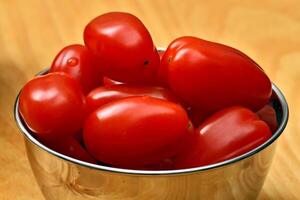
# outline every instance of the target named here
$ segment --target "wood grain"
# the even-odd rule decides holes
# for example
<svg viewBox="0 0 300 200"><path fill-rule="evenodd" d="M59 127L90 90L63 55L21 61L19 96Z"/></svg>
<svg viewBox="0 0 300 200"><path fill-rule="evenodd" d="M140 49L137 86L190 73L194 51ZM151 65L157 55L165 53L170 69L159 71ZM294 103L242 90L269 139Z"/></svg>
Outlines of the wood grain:
<svg viewBox="0 0 300 200"><path fill-rule="evenodd" d="M279 86L286 96L290 109L290 118L288 126L279 141L273 165L265 183L260 199L300 199L300 158L299 154L300 150L300 45L300 0L254 0L250 1L230 0L219 1L215 0L188 0L184 1L176 0L170 1L150 0L111 1L95 0L86 1L74 0L9 0L0 0L0 145L1 149L0 160L0 200L15 199L19 200L32 199L43 199L34 179L27 160L22 137L14 124L12 110L15 97L24 83L40 70L50 65L53 58L63 46L73 43L82 43L82 29L88 21L99 14L110 11L126 11L134 14L142 20L150 31L157 46L165 46L176 37L184 35L192 35L206 39L224 43L235 47L245 52L262 66L275 84Z"/></svg>

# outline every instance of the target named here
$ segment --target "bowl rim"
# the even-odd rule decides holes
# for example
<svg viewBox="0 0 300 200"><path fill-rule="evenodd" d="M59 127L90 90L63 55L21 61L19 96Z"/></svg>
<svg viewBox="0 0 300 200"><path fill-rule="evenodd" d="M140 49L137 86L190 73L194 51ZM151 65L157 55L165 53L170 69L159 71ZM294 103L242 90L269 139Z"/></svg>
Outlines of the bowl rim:
<svg viewBox="0 0 300 200"><path fill-rule="evenodd" d="M272 82L272 90L276 95L280 104L282 111L282 116L281 121L275 133L265 142L259 146L252 150L239 156L220 162L208 165L203 166L184 169L168 170L137 170L120 168L104 166L99 164L94 164L79 160L65 155L55 151L46 146L37 140L32 134L23 121L18 110L19 110L19 98L20 92L16 98L14 108L14 117L17 125L19 129L23 134L25 138L42 150L47 152L54 156L64 160L80 166L102 171L114 173L118 173L134 175L179 175L198 172L205 171L229 165L234 163L245 159L252 156L268 147L270 145L282 134L287 124L289 115L289 111L287 102L283 94L276 85ZM46 69L37 74L40 75L47 73L48 69Z"/></svg>

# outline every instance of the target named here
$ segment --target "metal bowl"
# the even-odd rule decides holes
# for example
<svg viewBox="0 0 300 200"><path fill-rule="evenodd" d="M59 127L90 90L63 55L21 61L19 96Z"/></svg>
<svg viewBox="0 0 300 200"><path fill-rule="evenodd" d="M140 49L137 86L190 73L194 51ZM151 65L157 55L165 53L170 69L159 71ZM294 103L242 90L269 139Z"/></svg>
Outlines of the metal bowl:
<svg viewBox="0 0 300 200"><path fill-rule="evenodd" d="M276 111L279 126L277 130L270 139L258 147L240 156L215 164L188 169L152 171L123 169L93 164L78 160L59 153L45 146L37 140L26 126L21 117L18 111L19 103L19 97L16 98L14 110L15 118L17 124L20 130L24 135L27 154L29 160L36 179L45 198L49 200L161 200L179 200L218 199L226 200L227 199L254 199L258 196L270 167L274 153L277 138L283 133L288 120L288 108L286 100L280 90L273 83L272 87L273 93L273 104Z"/></svg>

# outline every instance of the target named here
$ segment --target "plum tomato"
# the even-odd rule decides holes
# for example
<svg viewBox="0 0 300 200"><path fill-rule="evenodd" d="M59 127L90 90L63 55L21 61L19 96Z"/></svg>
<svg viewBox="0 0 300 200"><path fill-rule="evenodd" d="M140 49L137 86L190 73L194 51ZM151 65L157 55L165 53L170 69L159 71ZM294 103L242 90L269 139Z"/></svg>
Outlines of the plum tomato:
<svg viewBox="0 0 300 200"><path fill-rule="evenodd" d="M55 58L53 62L51 67L50 72L62 72L66 73L78 81L81 85L85 94L96 87L100 86L102 82L102 76L101 67L95 56L84 46L79 44L74 44L64 47L58 54Z"/></svg>
<svg viewBox="0 0 300 200"><path fill-rule="evenodd" d="M85 116L85 98L79 83L68 75L61 73L50 73L45 75L37 77L28 82L23 88L20 94L19 101L19 109L20 113L28 127L32 131L38 136L42 138L53 139L61 139L74 134L82 128Z"/></svg>
<svg viewBox="0 0 300 200"><path fill-rule="evenodd" d="M145 96L143 97L131 97L115 101L102 106L90 115L85 122L83 135L85 144L88 150L94 158L105 163L111 164L115 166L127 168L134 168L157 163L163 160L173 156L182 151L186 144L193 134L193 127L189 120L186 111L179 105L171 102L151 97Z"/></svg>
<svg viewBox="0 0 300 200"><path fill-rule="evenodd" d="M159 73L162 81L166 81L175 94L191 106L200 110L210 113L214 112L226 107L239 105L247 107L254 111L258 110L268 103L272 91L271 86L271 82L263 70L252 60L240 51L224 45L203 40L193 37L182 37L173 41L169 46L164 54Z"/></svg>
<svg viewBox="0 0 300 200"><path fill-rule="evenodd" d="M156 73L160 62L158 53L154 45L150 34L142 22L135 16L131 14L123 12L110 12L97 17L87 24L84 31L84 40L86 45L101 61L104 71L104 75L114 80L127 83L144 84L148 84L153 82L156 76Z"/></svg>
<svg viewBox="0 0 300 200"><path fill-rule="evenodd" d="M272 134L268 126L264 121L260 120L256 114L247 108L237 106L235 107L231 107L218 111L208 118L196 129L193 141L190 146L177 157L175 162L176 168L189 168L202 166L219 162L241 155L257 147L262 144L270 138Z"/></svg>

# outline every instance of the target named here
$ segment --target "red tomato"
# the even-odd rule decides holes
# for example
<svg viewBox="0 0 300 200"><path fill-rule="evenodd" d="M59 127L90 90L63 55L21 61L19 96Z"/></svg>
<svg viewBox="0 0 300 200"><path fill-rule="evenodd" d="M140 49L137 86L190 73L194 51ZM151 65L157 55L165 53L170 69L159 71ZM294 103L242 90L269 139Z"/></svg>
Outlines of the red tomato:
<svg viewBox="0 0 300 200"><path fill-rule="evenodd" d="M103 85L106 86L119 85L124 84L124 83L117 81L114 80L107 77L103 77Z"/></svg>
<svg viewBox="0 0 300 200"><path fill-rule="evenodd" d="M257 64L244 54L233 48L223 45L203 40L193 37L181 37L172 42L167 49L163 57L160 71L161 77L164 77L175 94L193 107L208 112L214 112L225 107L238 105L248 107L255 111L263 107L269 100L271 93L271 83L269 79L262 69Z"/></svg>
<svg viewBox="0 0 300 200"><path fill-rule="evenodd" d="M270 128L272 132L275 132L277 130L278 126L277 118L276 116L276 112L274 108L271 105L267 104L261 109L257 112L257 114L260 118L262 120L266 122Z"/></svg>
<svg viewBox="0 0 300 200"><path fill-rule="evenodd" d="M83 148L77 140L72 137L68 137L68 138L58 141L43 141L47 146L56 151L67 156L83 161L95 164L97 163L95 159Z"/></svg>
<svg viewBox="0 0 300 200"><path fill-rule="evenodd" d="M139 96L149 96L178 103L179 102L177 98L172 94L172 92L167 89L159 87L141 86L116 85L111 85L113 86L99 87L93 90L88 94L86 98L87 104L87 108L89 113L93 112L101 106L107 103L128 97Z"/></svg>
<svg viewBox="0 0 300 200"><path fill-rule="evenodd" d="M156 75L156 72L159 66L159 56L148 31L142 22L132 14L119 12L111 12L99 16L92 20L86 27L84 31L84 41L88 48L98 56L103 64L105 75L117 81L129 83L152 83Z"/></svg>
<svg viewBox="0 0 300 200"><path fill-rule="evenodd" d="M231 107L222 110L214 114L203 122L196 130L196 135L192 145L184 151L181 155L177 157L176 164L176 168L188 168L201 166L215 163L230 159L243 154L257 147L262 144L270 138L272 134L267 124L263 121L259 119L257 115L247 108L239 107Z"/></svg>
<svg viewBox="0 0 300 200"><path fill-rule="evenodd" d="M184 109L180 105L152 97L145 96L143 97L131 97L112 102L101 107L94 112L88 117L84 126L84 141L88 150L97 160L120 167L124 167L135 168L139 166L143 166L156 163L173 156L184 148L186 139L189 139L193 132L193 128Z"/></svg>
<svg viewBox="0 0 300 200"><path fill-rule="evenodd" d="M38 137L45 138L60 139L74 134L81 129L83 123L85 110L85 98L78 82L66 75L61 73L52 73L32 79L24 86L20 94L19 105L19 110L29 129L35 133Z"/></svg>
<svg viewBox="0 0 300 200"><path fill-rule="evenodd" d="M102 82L102 78L101 69L99 63L93 55L85 46L76 44L65 47L61 50L55 58L53 62L51 67L50 72L62 72L66 73L72 77L79 81L85 93L87 93L94 88L100 86Z"/></svg>

